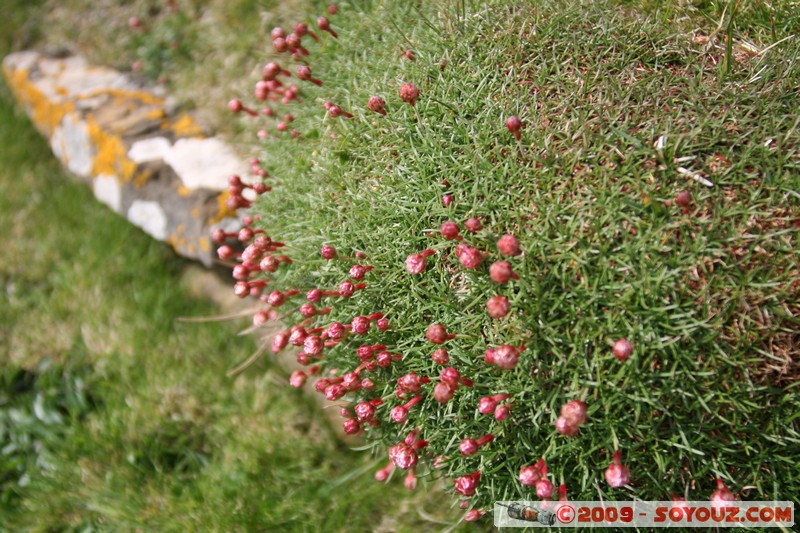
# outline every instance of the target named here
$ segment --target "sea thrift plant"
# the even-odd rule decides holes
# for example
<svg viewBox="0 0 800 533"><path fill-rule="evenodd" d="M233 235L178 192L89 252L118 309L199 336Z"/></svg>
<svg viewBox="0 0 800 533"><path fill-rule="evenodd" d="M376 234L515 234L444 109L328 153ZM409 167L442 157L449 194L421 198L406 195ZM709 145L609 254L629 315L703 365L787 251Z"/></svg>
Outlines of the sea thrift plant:
<svg viewBox="0 0 800 533"><path fill-rule="evenodd" d="M252 303L252 322L261 332L278 331L267 347L302 366L288 381L336 401L344 414L341 429L390 457L374 477L419 488L425 478L443 478L463 509L478 520L499 498L552 500L610 498L666 499L673 492L691 500L709 495L726 502L731 490L713 478L746 480L760 496L782 495L793 482L779 443L791 442L796 403L777 367L791 364L792 302L797 301L791 260L793 211L786 206L784 174L790 174L791 142L748 148L749 132L736 132L736 153L747 155L747 172L713 173L715 157L732 149L707 133L716 125L692 114L691 83L669 89L650 118L640 113L655 106L648 98L622 109L604 93L602 80L576 92L557 86L546 62L529 61L544 48L554 52L569 73L628 67L638 60L615 64L615 50L601 58L562 50L570 34L586 34L581 16L530 19L530 33L511 17L491 17L479 10L445 18L438 2L417 5L436 29L408 20L405 36L386 25L379 38L370 36L371 3L344 4L335 18L322 5L310 20L275 29L267 55L253 59L257 79L230 108L241 115L255 95L259 114L239 122L264 132L263 151L245 177L230 181L224 207L259 214L241 231L220 228L212 235L220 260L231 269L236 294ZM630 35L629 17L617 15L590 35ZM612 132L605 117L582 116L599 97L618 121ZM690 134L676 108L707 127L701 139ZM760 169L748 159L769 151L772 168ZM674 36L653 41L637 27L637 44L671 42ZM388 94L414 107L407 112L378 96ZM752 442L746 461L731 442ZM650 61L635 73L653 83ZM749 409L755 396L769 407L762 413ZM775 118L775 131L791 131L792 123ZM675 71L695 72L675 54ZM760 374L755 370L761 358L773 368ZM670 132L661 142L648 138L656 131ZM768 263L776 270L756 284ZM749 174L769 177L758 187ZM745 413L759 425L740 423ZM746 344L752 364L741 359Z"/></svg>

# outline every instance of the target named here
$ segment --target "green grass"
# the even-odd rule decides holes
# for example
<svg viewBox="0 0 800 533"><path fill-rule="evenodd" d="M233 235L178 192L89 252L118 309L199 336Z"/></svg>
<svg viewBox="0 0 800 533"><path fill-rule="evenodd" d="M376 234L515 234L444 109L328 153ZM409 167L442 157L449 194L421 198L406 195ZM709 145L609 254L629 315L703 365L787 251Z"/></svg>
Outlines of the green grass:
<svg viewBox="0 0 800 533"><path fill-rule="evenodd" d="M800 76L797 3L682 1L611 1L373 2L345 1L331 21L341 38L308 44L314 75L325 81L321 89L305 83L301 102L275 110L293 113L300 140L281 140L269 119L237 119L221 126L247 146L263 126L277 137L264 143L262 157L278 186L256 206L270 235L288 243L293 267L276 279L275 289L335 288L345 277L357 250L376 268L366 279L368 286L318 324L383 311L392 320L392 332L362 338L325 353L331 368L352 369L354 348L363 342L384 342L404 360L373 376L386 403L381 418L395 405L394 382L408 371L438 377L424 333L429 322L440 321L459 337L448 345L453 366L477 383L442 407L427 396L402 429L389 422L370 432L378 455L416 426L430 443L428 458L447 455L443 473L450 478L480 469L484 474L473 506L486 509L496 499L534 498L516 479L520 467L546 457L554 483L566 483L571 499L666 499L670 492L706 500L719 476L742 499L791 499L800 494L798 403L798 245L800 150L796 105ZM247 504L200 509L199 501L224 495L258 503L292 491L307 497L308 484L348 469L326 462L342 455L323 448L275 493L222 481L231 472L247 472L275 443L265 430L244 440L248 465L207 455L234 426L203 412L223 432L198 435L177 422L160 431L145 420L156 404L149 379L175 381L174 360L147 375L150 405L124 414L147 428L116 439L152 475L98 482L98 492L109 499L108 487L137 487L136 494L105 501L96 513L124 526L143 509L183 509L194 523L225 528L249 515ZM163 66L181 97L203 103L205 116L219 117L231 96L248 100L262 65L274 57L265 38L273 24L315 19L322 4L253 5L246 2L222 3L192 2L181 31L204 36ZM449 219L460 222L481 215L486 230L467 239L497 260L494 242L504 231L519 235L525 255L511 260L521 279L501 288L489 281L485 268L464 272L453 253L454 244L428 234ZM340 528L344 518L368 521L372 511L349 507L349 493L401 505L400 501L358 476L323 495L327 528ZM590 420L572 440L555 434L553 424L564 401L586 397ZM515 370L501 372L482 363L485 347L521 342L528 346ZM509 392L516 402L512 418L502 424L475 412L480 395ZM630 486L610 490L601 477L616 447L633 474ZM112 45L91 53L127 64L138 56L130 35L118 30ZM72 0L48 14L56 41L87 4ZM406 255L427 248L438 251L424 275L412 279L402 267ZM459 439L494 432L499 439L471 459L458 456ZM270 422L247 401L219 400L230 419ZM496 292L509 296L514 312L502 322L489 320L482 306ZM228 359L209 375L218 376L248 350L229 345L224 331L216 342ZM294 391L270 383L268 403L298 409ZM85 16L78 43L88 44L105 30L100 18ZM222 398L251 393L220 381L196 385ZM624 365L611 356L610 345L626 336L636 349ZM413 109L396 97L402 82L415 82L422 95ZM61 495L74 472L25 500L35 511L46 491ZM357 115L351 121L324 116L324 101L333 101ZM513 113L525 121L522 143L516 142L502 124ZM366 111L367 98L376 93L387 100L387 118ZM317 254L321 244L334 244L344 259L326 264ZM668 204L683 189L694 197L688 214ZM137 2L116 11L117 30L143 5ZM142 459L134 443L174 454ZM714 187L700 185L678 167L702 174ZM191 478L176 491L164 488L180 474ZM167 24L164 13L153 16L154 36ZM248 373L242 383L259 382L260 370ZM162 475L164 465L180 465L178 474ZM447 191L456 197L451 208L440 203ZM414 63L398 57L404 49L414 50ZM319 479L307 465L325 465ZM221 20L240 22L233 33ZM308 514L308 525L324 514Z"/></svg>
<svg viewBox="0 0 800 533"><path fill-rule="evenodd" d="M375 375L381 385L374 394L354 394L354 401L377 394L393 407L396 379L409 371L438 378L424 334L427 324L440 321L459 337L449 345L453 365L477 384L442 407L427 393L404 427L387 424L369 433L388 447L419 426L433 456L447 455L444 473L451 478L480 469L485 475L473 505L486 508L495 500L533 496L515 479L521 467L546 457L555 483L565 482L573 498L665 499L672 493L707 499L718 476L744 499L795 499L800 492L798 409L798 202L800 155L796 102L800 70L795 2L753 3L734 12L717 3L607 2L494 1L450 3L444 6L371 2L349 2L331 22L341 38L310 45L310 64L324 86L303 85L302 102L275 110L294 113L301 140L267 140L262 154L266 167L281 185L261 201L262 226L275 238L287 242L295 262L276 288L333 288L346 276L355 251L363 251L376 269L356 298L334 303L334 311L316 325L382 311L392 319L392 333L374 333L326 353L325 364L347 371L355 366L352 350L361 343L383 342L403 355L403 362ZM521 279L502 288L489 281L486 268L465 272L453 255L455 244L429 234L449 219L459 222L480 215L488 229L466 240L489 253L486 263L500 259L493 244L505 231L519 235L525 255L512 260ZM553 425L563 402L586 397L590 421L573 440L557 435ZM485 347L523 343L528 347L516 369L501 373L481 361ZM510 392L517 403L512 419L502 424L475 412L479 396ZM601 477L616 447L633 473L630 487L610 490ZM489 431L501 438L470 459L458 456L457 442ZM426 273L415 278L404 272L404 257L427 248L438 251ZM514 311L505 321L491 321L482 306L496 292L508 296ZM634 358L622 365L611 356L610 344L625 336L636 346ZM422 94L414 109L400 101L396 93L403 82L415 82ZM504 118L517 113L526 124L520 144L504 129ZM331 100L357 116L352 120L329 118L320 104ZM385 118L364 109L371 94L385 97L389 114ZM686 215L670 201L683 189L693 194L693 205ZM333 244L345 259L327 264L318 255L321 244ZM703 186L678 167L702 174L714 187ZM414 63L397 57L407 47L415 51ZM447 191L456 197L449 209L440 200Z"/></svg>
<svg viewBox="0 0 800 533"><path fill-rule="evenodd" d="M252 338L236 336L242 323L185 324L177 317L216 315L213 305L193 297L181 281L184 261L96 201L87 187L71 179L52 156L46 143L16 108L6 87L0 83L0 217L2 253L0 271L0 531L185 531L366 530L376 527L408 529L455 522L447 501L432 490L409 498L401 484L395 483L389 493L372 479L373 459L343 446L309 397L287 386L285 373L264 362L234 381L224 374L255 348ZM23 19L41 15L21 1L3 26L0 56L6 52Z"/></svg>

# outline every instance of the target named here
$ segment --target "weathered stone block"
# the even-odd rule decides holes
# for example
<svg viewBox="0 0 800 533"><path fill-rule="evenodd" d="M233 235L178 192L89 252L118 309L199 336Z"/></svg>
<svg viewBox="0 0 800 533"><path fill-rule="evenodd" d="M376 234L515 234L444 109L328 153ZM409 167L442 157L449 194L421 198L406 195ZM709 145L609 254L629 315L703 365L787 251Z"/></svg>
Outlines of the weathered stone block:
<svg viewBox="0 0 800 533"><path fill-rule="evenodd" d="M48 137L53 152L69 170L87 182L98 199L157 239L168 242L180 254L210 264L215 256L209 236L211 229L220 225L230 228L238 227L238 217L224 205L229 175L246 173L246 167L229 146L217 139L204 137L202 128L187 114L174 116L172 106L154 89L140 88L129 76L111 69L90 65L79 56L54 57L31 50L8 55L3 62L3 73L10 88L37 128Z"/></svg>

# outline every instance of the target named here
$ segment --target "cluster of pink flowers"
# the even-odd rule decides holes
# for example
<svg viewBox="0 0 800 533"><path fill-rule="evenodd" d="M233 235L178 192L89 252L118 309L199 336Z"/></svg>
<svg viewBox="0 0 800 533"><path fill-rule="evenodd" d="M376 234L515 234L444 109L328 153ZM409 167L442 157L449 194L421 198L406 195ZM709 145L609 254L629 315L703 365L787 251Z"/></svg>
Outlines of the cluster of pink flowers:
<svg viewBox="0 0 800 533"><path fill-rule="evenodd" d="M286 290L270 290L269 286L283 265L292 264L292 259L280 252L285 244L271 239L262 229L252 229L253 220L246 217L244 228L237 233L215 230L213 237L221 260L238 262L233 269L237 296L255 298L264 305L252 316L255 327L276 318L280 306L284 321L294 324L273 336L271 349L274 354L291 347L297 348L296 361L306 369L293 372L288 382L294 387L303 387L310 378L315 378L314 389L331 401L350 400L340 410L344 432L353 436L380 426L399 428L400 441L388 448L388 463L374 474L376 479L385 482L395 469L406 470L405 486L411 491L417 484L415 469L421 459L432 459L434 454L419 427L432 410L453 400L461 389L476 385L452 364L448 347L458 344L458 336L440 322L431 323L424 332L416 331L416 341L435 345L430 358L437 366L425 376L404 368L404 355L390 345L397 335L381 336L392 327L385 311L379 311L340 322L329 317L339 302L354 298L366 304L373 265L363 264L367 257L362 251L352 254L325 243L318 253L330 267L343 268L349 275L334 287L298 287ZM496 250L484 250L479 243L491 236L479 217L471 217L462 223L447 219L431 236L450 243L407 255L404 266L408 274L422 279L431 263L456 260L462 270L488 277L496 288L485 303L486 311L498 330L512 340L486 348L483 359L490 371L500 374L516 370L527 349L508 324L514 312L513 280L521 279L515 271L524 252L517 236L508 232L496 238ZM312 53L302 43L307 37L319 42L320 36L305 23L298 23L290 34L277 27L271 33L274 50L301 64L292 72L275 62L267 63L254 90L257 101L290 104L301 96L301 88L287 80L294 75L301 82L324 86L307 62ZM563 483L557 491L549 476L545 458L521 468L518 478L523 487L533 489L538 498L566 500L567 488ZM262 181L269 175L257 159L252 161L251 172L262 180L250 185L235 176L230 181L229 208L248 208L252 202L243 195L248 189L257 196L272 189ZM558 434L573 438L588 421L587 405L582 399L565 402L553 427ZM481 397L476 407L480 415L493 415L492 424L508 421L520 402L507 393L499 392ZM458 455L469 458L497 447L496 440L508 437L509 431L484 432L459 436ZM464 509L479 490L482 472L471 467L453 479L454 491L461 496ZM610 487L621 487L630 483L630 470L622 463L619 449L613 455L604 477ZM258 117L276 117L276 112L267 106L259 112L236 99L228 103L232 111ZM324 371L326 355L335 349L348 354L350 365ZM398 90L399 99L415 107L421 93L413 83L403 83ZM635 350L627 339L618 339L610 350L621 363L628 360ZM323 103L329 118L353 118L353 114L332 102ZM371 96L365 109L387 116L387 103L381 96ZM514 115L504 123L515 139L521 140L522 121ZM317 29L338 38L326 16L317 19ZM721 481L712 498L723 499L733 496ZM294 117L286 113L275 129L286 132ZM486 511L475 508L467 512L466 520L478 520ZM451 206L456 198L450 192L441 198L444 206ZM689 200L681 196L679 205L688 206ZM455 450L434 450L456 456ZM440 465L443 458L440 454L432 464ZM332 5L327 14L334 15L337 9ZM393 389L393 393L381 396L379 392ZM240 253L232 240L245 248ZM410 50L403 57L414 60ZM402 271L402 264L388 267ZM446 246L452 246L452 255L446 253ZM394 383L388 376L401 376Z"/></svg>

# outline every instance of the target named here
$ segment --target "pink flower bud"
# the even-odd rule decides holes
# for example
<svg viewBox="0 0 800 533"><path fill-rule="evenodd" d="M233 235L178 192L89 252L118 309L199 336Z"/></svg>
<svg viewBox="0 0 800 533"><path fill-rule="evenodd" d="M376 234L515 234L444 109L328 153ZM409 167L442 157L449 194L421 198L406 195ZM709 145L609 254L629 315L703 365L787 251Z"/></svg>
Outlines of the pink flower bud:
<svg viewBox="0 0 800 533"><path fill-rule="evenodd" d="M304 340L303 349L304 353L305 353L312 357L317 356L322 353L324 347L324 343L323 339L319 336L313 335L315 336L309 336Z"/></svg>
<svg viewBox="0 0 800 533"><path fill-rule="evenodd" d="M493 263L490 267L490 276L493 281L497 283L505 284L511 279L518 279L517 275L513 271L511 264L507 261L500 261Z"/></svg>
<svg viewBox="0 0 800 533"><path fill-rule="evenodd" d="M392 359L391 354L385 351L379 353L376 357L376 364L380 367L384 368L390 366Z"/></svg>
<svg viewBox="0 0 800 533"><path fill-rule="evenodd" d="M392 446L389 450L389 457L393 464L402 469L408 470L409 469L416 465L418 458L416 452L413 447L404 442L402 442Z"/></svg>
<svg viewBox="0 0 800 533"><path fill-rule="evenodd" d="M344 374L342 384L348 391L358 391L361 387L359 373L352 371Z"/></svg>
<svg viewBox="0 0 800 533"><path fill-rule="evenodd" d="M508 314L510 308L509 303L507 298L503 296L498 295L490 298L486 305L490 317L497 319L502 318Z"/></svg>
<svg viewBox="0 0 800 533"><path fill-rule="evenodd" d="M474 522L479 520L486 512L476 509L472 509L468 511L464 517L464 520L468 522Z"/></svg>
<svg viewBox="0 0 800 533"><path fill-rule="evenodd" d="M482 414L488 414L493 413L497 405L497 400L493 397L483 397L479 399L478 411Z"/></svg>
<svg viewBox="0 0 800 533"><path fill-rule="evenodd" d="M413 470L409 470L404 480L404 485L407 490L412 491L416 488L417 480Z"/></svg>
<svg viewBox="0 0 800 533"><path fill-rule="evenodd" d="M723 506L728 502L735 501L735 496L730 489L725 486L723 480L718 477L716 481L717 485L717 489L712 492L710 496L710 499L714 507L719 507Z"/></svg>
<svg viewBox="0 0 800 533"><path fill-rule="evenodd" d="M280 263L276 258L271 255L267 254L260 260L259 267L263 272L272 273L276 272L278 270Z"/></svg>
<svg viewBox="0 0 800 533"><path fill-rule="evenodd" d="M415 393L420 391L423 380L415 372L411 372L397 379L398 387L404 392Z"/></svg>
<svg viewBox="0 0 800 533"><path fill-rule="evenodd" d="M402 406L397 406L391 410L390 414L390 418L396 423L402 423L407 419L409 411L405 406L401 405Z"/></svg>
<svg viewBox="0 0 800 533"><path fill-rule="evenodd" d="M338 34L330 28L329 20L326 17L322 16L317 19L317 24L320 30L328 32L333 38L338 38Z"/></svg>
<svg viewBox="0 0 800 533"><path fill-rule="evenodd" d="M389 476L394 467L394 463L390 461L387 466L378 470L375 474L375 479L380 482L384 482Z"/></svg>
<svg viewBox="0 0 800 533"><path fill-rule="evenodd" d="M345 280L339 284L338 289L339 295L343 297L348 298L352 296L355 291L355 287L353 283L349 280Z"/></svg>
<svg viewBox="0 0 800 533"><path fill-rule="evenodd" d="M612 458L612 462L606 470L604 475L607 482L610 486L616 488L624 486L629 482L630 476L630 472L628 468L621 463L621 451L617 449Z"/></svg>
<svg viewBox="0 0 800 533"><path fill-rule="evenodd" d="M428 328L426 332L426 338L431 342L435 344L442 344L448 340L455 338L455 335L448 334L444 325L438 324L431 324Z"/></svg>
<svg viewBox="0 0 800 533"><path fill-rule="evenodd" d="M445 239L449 240L453 240L458 239L460 230L458 226L455 222L451 221L447 221L442 224L440 230L442 235Z"/></svg>
<svg viewBox="0 0 800 533"><path fill-rule="evenodd" d="M269 295L267 301L271 306L276 307L280 306L285 300L284 294L279 291L272 291Z"/></svg>
<svg viewBox="0 0 800 533"><path fill-rule="evenodd" d="M620 361L626 361L630 357L633 352L633 347L628 340L623 338L616 341L613 346L613 353L616 358Z"/></svg>
<svg viewBox="0 0 800 533"><path fill-rule="evenodd" d="M367 267L360 265L356 264L351 267L349 271L349 275L353 280L360 281L362 280L367 272L372 267Z"/></svg>
<svg viewBox="0 0 800 533"><path fill-rule="evenodd" d="M333 401L337 400L344 396L348 392L342 385L338 384L331 384L326 387L324 391L327 400Z"/></svg>
<svg viewBox="0 0 800 533"><path fill-rule="evenodd" d="M218 248L217 251L218 256L221 260L226 261L232 259L236 254L232 247L227 245L223 245Z"/></svg>
<svg viewBox="0 0 800 533"><path fill-rule="evenodd" d="M454 199L453 195L449 194L447 194L442 197L442 203L445 207L449 207L453 203Z"/></svg>
<svg viewBox="0 0 800 533"><path fill-rule="evenodd" d="M479 218L474 217L466 220L465 226L468 231L472 233L476 233L480 231L483 227L481 222Z"/></svg>
<svg viewBox="0 0 800 533"><path fill-rule="evenodd" d="M302 346L308 336L306 331L303 327L299 326L294 326L290 331L289 342L294 346Z"/></svg>
<svg viewBox="0 0 800 533"><path fill-rule="evenodd" d="M255 313L253 317L253 325L257 327L264 325L269 319L270 315L269 311L262 310Z"/></svg>
<svg viewBox="0 0 800 533"><path fill-rule="evenodd" d="M341 339L345 336L346 330L343 324L339 322L332 322L328 327L326 331L328 338L333 340L337 340Z"/></svg>
<svg viewBox="0 0 800 533"><path fill-rule="evenodd" d="M465 247L461 253L458 258L463 267L469 269L475 269L479 267L483 259L483 256L479 250L473 247Z"/></svg>
<svg viewBox="0 0 800 533"><path fill-rule="evenodd" d="M455 392L453 388L448 382L441 381L434 386L433 396L436 401L443 404L447 402L453 398Z"/></svg>
<svg viewBox="0 0 800 533"><path fill-rule="evenodd" d="M290 377L290 385L296 388L300 388L306 383L307 376L304 372L300 371L294 371Z"/></svg>
<svg viewBox="0 0 800 533"><path fill-rule="evenodd" d="M579 427L585 423L588 419L587 412L587 407L584 401L572 400L562 406L561 413L559 414L569 422L569 424L574 426Z"/></svg>
<svg viewBox="0 0 800 533"><path fill-rule="evenodd" d="M505 234L499 239L497 243L497 247L501 254L508 256L517 256L521 254L520 245L518 239L514 236L510 234Z"/></svg>
<svg viewBox="0 0 800 533"><path fill-rule="evenodd" d="M389 320L385 318L381 318L376 321L376 325L377 329L381 331L385 331L389 329L390 325Z"/></svg>
<svg viewBox="0 0 800 533"><path fill-rule="evenodd" d="M519 481L526 486L535 486L536 483L542 479L542 476L547 472L543 472L543 467L546 468L543 458L535 464L525 466L520 470Z"/></svg>
<svg viewBox="0 0 800 533"><path fill-rule="evenodd" d="M362 316L354 317L351 323L351 329L354 334L365 334L368 332L370 325L370 320L367 318Z"/></svg>
<svg viewBox="0 0 800 533"><path fill-rule="evenodd" d="M377 96L372 96L369 100L367 106L369 110L383 115L386 115L385 105L385 101L381 98Z"/></svg>
<svg viewBox="0 0 800 533"><path fill-rule="evenodd" d="M286 331L276 334L273 338L271 350L273 353L277 353L281 351L287 344L289 340L289 335Z"/></svg>
<svg viewBox="0 0 800 533"><path fill-rule="evenodd" d="M407 258L405 264L407 270L410 274L415 275L422 273L425 269L427 265L427 259L424 255L420 254L410 254Z"/></svg>
<svg viewBox="0 0 800 533"><path fill-rule="evenodd" d="M555 426L558 433L567 436L573 436L577 434L579 430L579 428L571 423L566 417L560 416L557 420Z"/></svg>
<svg viewBox="0 0 800 533"><path fill-rule="evenodd" d="M448 367L441 370L440 375L440 380L450 385L453 389L457 389L459 383L461 379L461 376L458 370L452 367Z"/></svg>
<svg viewBox="0 0 800 533"><path fill-rule="evenodd" d="M476 471L472 474L454 479L454 486L455 492L467 497L474 495L481 476L479 471Z"/></svg>
<svg viewBox="0 0 800 533"><path fill-rule="evenodd" d="M487 434L476 440L469 438L463 439L460 444L459 449L463 455L468 456L473 455L483 446L494 441L494 435L491 434Z"/></svg>
<svg viewBox="0 0 800 533"><path fill-rule="evenodd" d="M434 362L441 365L446 365L449 361L449 356L447 350L443 348L440 348L433 352L431 357Z"/></svg>
<svg viewBox="0 0 800 533"><path fill-rule="evenodd" d="M347 418L343 423L343 428L345 433L349 435L353 435L358 433L361 429L359 422L353 418Z"/></svg>
<svg viewBox="0 0 800 533"><path fill-rule="evenodd" d="M519 357L519 350L511 345L502 345L494 349L493 358L494 364L500 368L505 369L510 369L517 365Z"/></svg>
<svg viewBox="0 0 800 533"><path fill-rule="evenodd" d="M506 126L509 131L513 134L518 141L521 140L521 135L520 130L522 127L522 122L517 115L513 115L506 120Z"/></svg>
<svg viewBox="0 0 800 533"><path fill-rule="evenodd" d="M676 195L675 200L675 204L684 209L686 209L691 205L692 197L690 193L686 191L681 191Z"/></svg>
<svg viewBox="0 0 800 533"><path fill-rule="evenodd" d="M404 102L408 103L413 107L419 95L419 91L417 87L410 83L404 83L401 87L399 91L399 96Z"/></svg>
<svg viewBox="0 0 800 533"><path fill-rule="evenodd" d="M469 438L467 438L462 440L459 446L459 449L462 455L467 456L473 455L477 452L479 448L476 440Z"/></svg>
<svg viewBox="0 0 800 533"><path fill-rule="evenodd" d="M321 300L322 296L322 291L319 289L312 289L308 291L307 290L306 297L309 302L318 302Z"/></svg>
<svg viewBox="0 0 800 533"><path fill-rule="evenodd" d="M537 497L544 500L548 500L551 499L555 489L553 483L545 479L541 479L535 483Z"/></svg>
<svg viewBox="0 0 800 533"><path fill-rule="evenodd" d="M334 247L329 245L325 245L320 249L320 253L324 259L329 261L333 259L337 256L337 252Z"/></svg>
<svg viewBox="0 0 800 533"><path fill-rule="evenodd" d="M371 403L367 401L362 401L355 405L354 409L356 416L359 421L366 421L370 420L374 417L376 410L375 406Z"/></svg>
<svg viewBox="0 0 800 533"><path fill-rule="evenodd" d="M508 405L498 405L494 411L494 416L497 421L502 421L507 419L510 415L511 411L511 407Z"/></svg>

